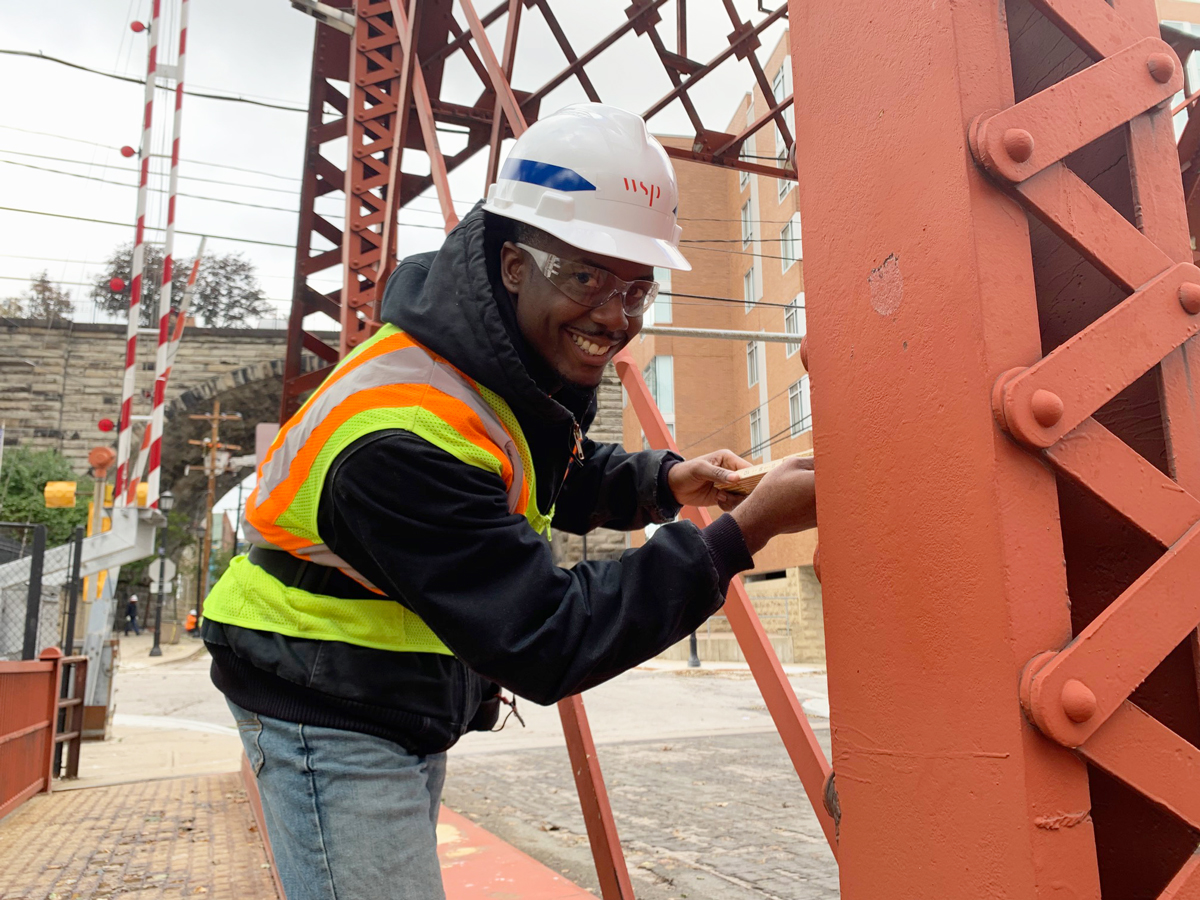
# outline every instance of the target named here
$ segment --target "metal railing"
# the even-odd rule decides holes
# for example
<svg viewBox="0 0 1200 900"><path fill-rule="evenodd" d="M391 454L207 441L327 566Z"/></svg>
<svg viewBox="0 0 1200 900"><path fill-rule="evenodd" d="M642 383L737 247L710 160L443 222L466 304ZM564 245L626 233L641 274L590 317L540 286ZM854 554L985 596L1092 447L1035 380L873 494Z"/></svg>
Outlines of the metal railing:
<svg viewBox="0 0 1200 900"><path fill-rule="evenodd" d="M17 531L20 539L5 540L1 562L29 558L30 566L9 578L0 579L0 660L33 660L37 653L37 647L58 642L50 638L49 631L56 628L56 618L52 616L43 624L42 595L42 581L46 551L46 526L41 524L1 522L0 527Z"/></svg>
<svg viewBox="0 0 1200 900"><path fill-rule="evenodd" d="M61 774L69 778L77 777L82 727L82 703L87 667L86 657L67 657L56 647L49 647L34 661L0 661L0 819L35 794L52 790L53 779ZM56 763L56 749L65 743L67 749L65 770ZM71 670L64 693L64 668Z"/></svg>
<svg viewBox="0 0 1200 900"><path fill-rule="evenodd" d="M73 651L81 574L83 526L76 527L72 542L51 548L47 547L47 530L44 524L0 522L0 529L16 530L20 539L5 537L0 543L0 660L33 660L37 654L37 648L57 644L68 654ZM27 559L28 565L3 565Z"/></svg>

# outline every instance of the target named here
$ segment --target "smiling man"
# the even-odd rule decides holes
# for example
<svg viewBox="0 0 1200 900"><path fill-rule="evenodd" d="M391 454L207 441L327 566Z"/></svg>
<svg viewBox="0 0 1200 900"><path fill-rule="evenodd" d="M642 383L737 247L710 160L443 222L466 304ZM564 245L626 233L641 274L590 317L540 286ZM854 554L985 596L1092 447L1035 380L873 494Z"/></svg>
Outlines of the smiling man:
<svg viewBox="0 0 1200 900"><path fill-rule="evenodd" d="M501 687L543 704L607 681L684 637L720 607L730 579L773 534L814 526L814 475L799 462L779 467L740 505L713 486L749 464L726 450L688 461L660 450L635 453L587 439L604 368L641 328L643 314L655 298L654 267L688 268L678 249L677 188L669 158L638 116L612 107L585 103L540 120L518 140L487 200L464 218L438 251L403 261L386 287L382 329L338 366L279 434L263 464L245 516L252 552L233 561L206 601L203 634L212 654L212 679L227 697L260 787L274 856L289 900L437 900L442 897L435 829L447 750L468 730L490 730L497 720ZM550 525L579 535L598 527L633 529L674 519L683 503L734 509L702 531L687 521L664 525L645 546L613 559L557 568L548 541Z"/></svg>

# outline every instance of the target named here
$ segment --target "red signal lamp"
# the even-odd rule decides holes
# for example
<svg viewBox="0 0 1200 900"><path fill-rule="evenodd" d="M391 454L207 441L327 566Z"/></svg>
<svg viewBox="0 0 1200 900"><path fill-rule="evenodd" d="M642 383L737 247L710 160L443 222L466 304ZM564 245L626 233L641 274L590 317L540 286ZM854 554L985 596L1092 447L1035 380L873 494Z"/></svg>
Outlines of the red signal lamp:
<svg viewBox="0 0 1200 900"><path fill-rule="evenodd" d="M115 277L110 280L109 285L110 290L115 293L119 293L125 290L126 284L124 280L118 277Z"/></svg>
<svg viewBox="0 0 1200 900"><path fill-rule="evenodd" d="M113 430L115 426L113 421L108 418L104 418L98 421L98 428L103 432L109 432Z"/></svg>
<svg viewBox="0 0 1200 900"><path fill-rule="evenodd" d="M135 33L140 33L146 30L146 26L143 22L139 21L135 21L130 24L130 29Z"/></svg>
<svg viewBox="0 0 1200 900"><path fill-rule="evenodd" d="M121 148L120 152L124 157L129 158L133 157L136 153L136 151L133 147L126 145Z"/></svg>

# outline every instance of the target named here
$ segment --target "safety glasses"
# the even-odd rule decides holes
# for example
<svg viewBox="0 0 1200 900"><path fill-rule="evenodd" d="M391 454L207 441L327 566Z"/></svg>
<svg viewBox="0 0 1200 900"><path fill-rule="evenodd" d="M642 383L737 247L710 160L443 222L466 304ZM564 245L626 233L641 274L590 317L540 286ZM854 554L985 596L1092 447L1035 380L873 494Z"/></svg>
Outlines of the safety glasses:
<svg viewBox="0 0 1200 900"><path fill-rule="evenodd" d="M624 281L605 269L570 260L542 250L520 243L515 244L533 259L542 275L570 299L586 307L597 308L602 306L615 296L620 296L625 315L632 317L641 316L657 296L659 286L657 282L648 280Z"/></svg>

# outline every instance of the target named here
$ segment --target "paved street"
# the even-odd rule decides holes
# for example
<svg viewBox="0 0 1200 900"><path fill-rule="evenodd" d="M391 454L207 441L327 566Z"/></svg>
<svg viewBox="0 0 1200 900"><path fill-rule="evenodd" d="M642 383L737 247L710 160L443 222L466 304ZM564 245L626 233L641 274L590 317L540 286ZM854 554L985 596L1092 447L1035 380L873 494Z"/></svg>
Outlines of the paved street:
<svg viewBox="0 0 1200 900"><path fill-rule="evenodd" d="M584 696L620 834L639 898L646 900L737 900L837 898L837 869L752 678L743 670L658 668L634 670ZM445 804L594 893L599 893L556 710L520 703L525 729L512 718L499 734L471 734L451 752ZM232 725L223 701L207 679L208 657L137 669L138 659L128 654L117 680L117 731L130 734L155 726L192 731L197 739L225 740L217 733ZM798 697L812 710L823 710L824 674L799 670L790 678ZM813 718L817 733L828 753L827 720Z"/></svg>

